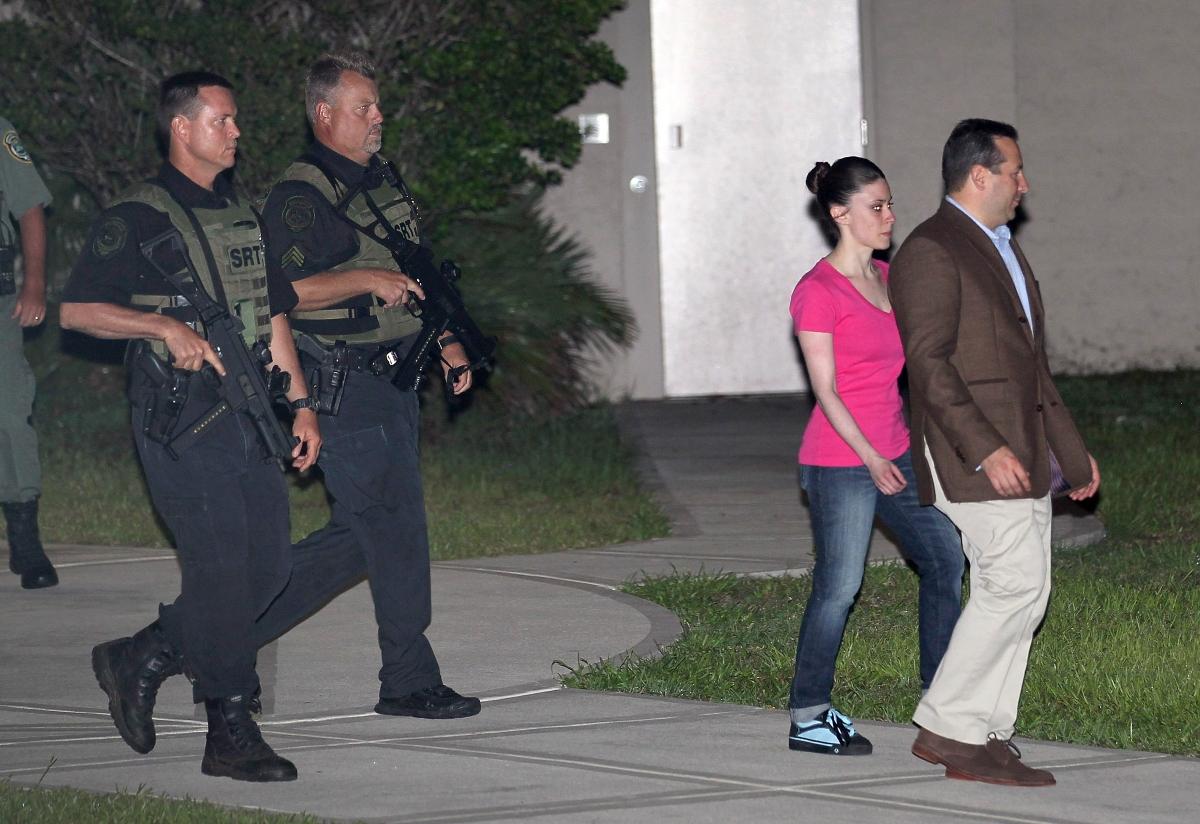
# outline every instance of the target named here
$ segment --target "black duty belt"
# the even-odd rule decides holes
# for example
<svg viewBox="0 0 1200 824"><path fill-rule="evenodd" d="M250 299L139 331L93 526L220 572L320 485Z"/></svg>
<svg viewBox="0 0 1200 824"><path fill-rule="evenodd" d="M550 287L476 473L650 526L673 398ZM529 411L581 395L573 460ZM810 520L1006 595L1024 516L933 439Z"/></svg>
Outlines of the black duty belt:
<svg viewBox="0 0 1200 824"><path fill-rule="evenodd" d="M378 345L366 346L344 345L344 366L354 372L365 372L388 377L392 371L390 368L382 372L371 368L371 364L382 354L390 350L398 350L400 361L411 342L407 339L391 346ZM299 335L298 340L298 350L304 356L322 366L331 365L334 361L334 347L325 347L307 335Z"/></svg>
<svg viewBox="0 0 1200 824"><path fill-rule="evenodd" d="M369 363L378 350L378 346L366 349L350 346L346 346L344 350L344 366L354 372L369 372ZM334 363L334 350L321 347L316 351L302 347L299 352L310 365L330 366Z"/></svg>

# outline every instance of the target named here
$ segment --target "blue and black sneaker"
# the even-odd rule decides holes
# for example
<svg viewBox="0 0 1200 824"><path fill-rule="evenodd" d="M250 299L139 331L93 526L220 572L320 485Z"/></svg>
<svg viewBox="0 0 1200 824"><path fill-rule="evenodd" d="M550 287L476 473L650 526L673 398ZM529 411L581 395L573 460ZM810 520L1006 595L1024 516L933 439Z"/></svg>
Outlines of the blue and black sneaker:
<svg viewBox="0 0 1200 824"><path fill-rule="evenodd" d="M795 750L834 755L866 755L872 753L873 747L869 740L856 732L851 719L831 707L810 721L798 724L791 724L789 736L789 748Z"/></svg>

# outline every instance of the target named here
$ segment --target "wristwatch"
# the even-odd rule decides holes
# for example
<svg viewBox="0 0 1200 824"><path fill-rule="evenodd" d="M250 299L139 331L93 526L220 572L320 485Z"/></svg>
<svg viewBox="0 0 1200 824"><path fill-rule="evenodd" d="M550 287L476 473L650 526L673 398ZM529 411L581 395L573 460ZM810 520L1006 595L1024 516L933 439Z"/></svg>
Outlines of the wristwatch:
<svg viewBox="0 0 1200 824"><path fill-rule="evenodd" d="M311 409L317 412L318 404L311 396L308 396L294 400L289 403L289 408L294 412L304 409Z"/></svg>

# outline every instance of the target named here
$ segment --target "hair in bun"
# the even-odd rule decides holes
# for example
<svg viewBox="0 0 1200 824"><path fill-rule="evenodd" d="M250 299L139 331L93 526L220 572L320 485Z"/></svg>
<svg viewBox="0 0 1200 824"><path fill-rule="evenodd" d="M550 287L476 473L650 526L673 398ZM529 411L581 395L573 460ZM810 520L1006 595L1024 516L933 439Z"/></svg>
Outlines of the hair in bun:
<svg viewBox="0 0 1200 824"><path fill-rule="evenodd" d="M878 180L886 180L885 176L878 166L869 160L856 156L848 156L838 160L831 165L824 162L817 162L806 178L807 187L816 195L823 224L831 233L833 237L837 237L836 227L830 215L830 209L834 206L848 206L851 197L865 186Z"/></svg>
<svg viewBox="0 0 1200 824"><path fill-rule="evenodd" d="M823 161L819 161L814 164L812 169L808 174L806 180L806 185L810 192L817 195L832 166L827 162Z"/></svg>

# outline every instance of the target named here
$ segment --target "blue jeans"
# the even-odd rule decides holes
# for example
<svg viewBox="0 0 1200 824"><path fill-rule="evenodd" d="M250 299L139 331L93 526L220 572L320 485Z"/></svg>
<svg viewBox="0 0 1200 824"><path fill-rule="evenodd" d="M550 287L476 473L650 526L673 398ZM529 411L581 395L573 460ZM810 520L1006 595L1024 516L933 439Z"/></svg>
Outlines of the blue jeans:
<svg viewBox="0 0 1200 824"><path fill-rule="evenodd" d="M928 688L947 647L960 612L964 561L960 537L951 522L937 508L920 506L910 453L906 452L894 461L908 482L906 488L893 496L880 493L865 466L845 467L801 466L801 483L809 498L816 560L813 572L813 589L805 611L799 635L789 708L802 709L829 704L836 660L841 645L848 614L861 587L873 524L876 514L898 539L904 555L916 568L919 578L919 625L920 673L923 688Z"/></svg>

